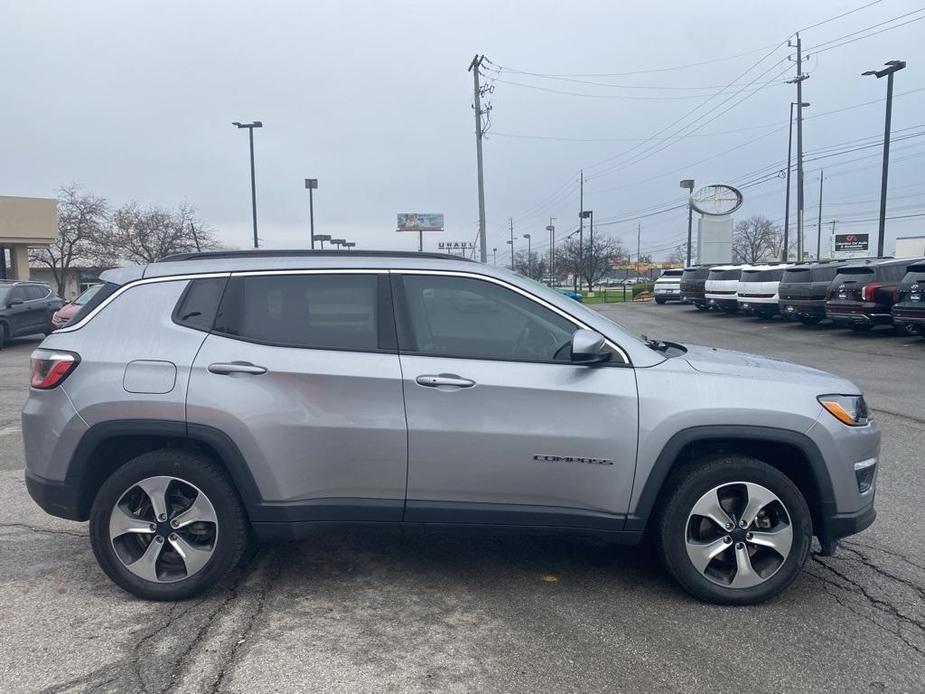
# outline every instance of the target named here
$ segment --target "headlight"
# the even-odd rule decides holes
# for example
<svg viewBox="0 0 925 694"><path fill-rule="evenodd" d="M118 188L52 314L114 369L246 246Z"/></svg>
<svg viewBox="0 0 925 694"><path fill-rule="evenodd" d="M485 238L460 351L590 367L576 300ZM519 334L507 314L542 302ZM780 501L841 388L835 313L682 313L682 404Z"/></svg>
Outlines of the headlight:
<svg viewBox="0 0 925 694"><path fill-rule="evenodd" d="M832 394L818 396L819 403L831 414L843 423L849 426L865 426L869 420L867 405L862 395L850 395Z"/></svg>

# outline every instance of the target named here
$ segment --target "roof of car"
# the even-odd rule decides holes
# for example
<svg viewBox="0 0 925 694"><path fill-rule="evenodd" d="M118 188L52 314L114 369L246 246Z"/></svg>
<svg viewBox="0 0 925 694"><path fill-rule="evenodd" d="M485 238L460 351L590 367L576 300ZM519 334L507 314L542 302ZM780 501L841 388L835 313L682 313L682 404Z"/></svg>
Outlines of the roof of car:
<svg viewBox="0 0 925 694"><path fill-rule="evenodd" d="M46 282L34 280L22 280L4 279L0 279L0 285L4 285L9 286L21 284L33 284L43 286L49 286Z"/></svg>
<svg viewBox="0 0 925 694"><path fill-rule="evenodd" d="M849 262L843 265L844 269L869 266L880 267L904 266L917 264L925 260L925 258L919 257L897 258L887 257L889 258L869 258L859 259L853 262Z"/></svg>
<svg viewBox="0 0 925 694"><path fill-rule="evenodd" d="M265 250L256 249L252 250L230 250L208 251L171 255L157 262L168 262L215 259L250 258L318 258L339 257L346 258L362 256L367 257L387 258L424 257L442 259L462 260L468 262L474 262L470 259L443 253L379 250L353 250L349 251L337 250L279 249L269 249Z"/></svg>

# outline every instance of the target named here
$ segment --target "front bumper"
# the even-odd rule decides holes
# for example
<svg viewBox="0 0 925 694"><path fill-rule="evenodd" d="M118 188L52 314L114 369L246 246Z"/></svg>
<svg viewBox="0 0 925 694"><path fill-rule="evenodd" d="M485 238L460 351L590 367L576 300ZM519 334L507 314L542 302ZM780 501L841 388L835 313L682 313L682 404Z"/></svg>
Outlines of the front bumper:
<svg viewBox="0 0 925 694"><path fill-rule="evenodd" d="M708 296L706 300L706 305L718 308L722 310L738 310L738 299L734 296L727 298L720 298L712 296Z"/></svg>

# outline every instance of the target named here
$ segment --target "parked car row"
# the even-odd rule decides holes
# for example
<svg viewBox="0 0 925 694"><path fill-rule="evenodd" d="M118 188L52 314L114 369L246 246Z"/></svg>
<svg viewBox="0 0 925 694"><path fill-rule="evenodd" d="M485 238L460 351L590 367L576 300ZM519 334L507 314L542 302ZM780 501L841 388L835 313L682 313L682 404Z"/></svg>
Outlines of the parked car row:
<svg viewBox="0 0 925 694"><path fill-rule="evenodd" d="M877 325L890 325L901 333L925 335L925 258L867 258L859 259L791 264L693 266L680 270L666 270L656 283L656 301L660 304L674 297L670 288L678 281L678 300L690 303L700 310L717 310L729 313L747 312L764 319L779 315L811 326L828 318L838 325L858 331L868 331ZM658 289L664 278L663 292Z"/></svg>

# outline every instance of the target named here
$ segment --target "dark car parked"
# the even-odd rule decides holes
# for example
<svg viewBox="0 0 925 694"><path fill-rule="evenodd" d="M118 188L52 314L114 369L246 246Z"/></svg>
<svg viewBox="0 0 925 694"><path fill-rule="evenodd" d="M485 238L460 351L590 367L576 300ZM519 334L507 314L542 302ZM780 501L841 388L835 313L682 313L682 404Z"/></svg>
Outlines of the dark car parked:
<svg viewBox="0 0 925 694"><path fill-rule="evenodd" d="M908 332L916 332L925 337L925 263L917 263L908 267L906 275L900 283L897 292L897 298L892 310L894 324L899 328Z"/></svg>
<svg viewBox="0 0 925 694"><path fill-rule="evenodd" d="M875 260L862 264L849 264L840 268L827 293L826 314L837 324L859 331L869 331L876 325L893 325L892 307L895 302L898 286L905 276L909 266L925 262L925 257Z"/></svg>
<svg viewBox="0 0 925 694"><path fill-rule="evenodd" d="M63 301L53 293L47 284L29 281L12 281L0 280L0 350L9 338L33 334L48 334L51 330L51 316L63 305Z"/></svg>
<svg viewBox="0 0 925 694"><path fill-rule="evenodd" d="M684 268L680 282L680 297L682 302L693 304L698 310L706 310L709 308L705 297L705 283L711 269L712 265L701 265Z"/></svg>
<svg viewBox="0 0 925 694"><path fill-rule="evenodd" d="M827 291L840 268L845 266L849 261L823 262L802 264L786 269L779 286L780 312L786 317L798 319L806 325L816 325L827 317L825 308Z"/></svg>

